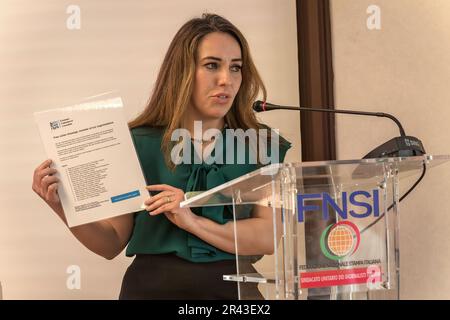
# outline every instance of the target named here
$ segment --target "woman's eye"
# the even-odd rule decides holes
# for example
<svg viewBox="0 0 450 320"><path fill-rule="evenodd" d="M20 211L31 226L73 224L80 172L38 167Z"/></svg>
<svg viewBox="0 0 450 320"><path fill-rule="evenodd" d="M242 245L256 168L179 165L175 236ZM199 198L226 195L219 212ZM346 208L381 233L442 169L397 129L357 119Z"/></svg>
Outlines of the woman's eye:
<svg viewBox="0 0 450 320"><path fill-rule="evenodd" d="M217 63L209 63L204 66L208 69L217 69Z"/></svg>
<svg viewBox="0 0 450 320"><path fill-rule="evenodd" d="M236 66L231 66L231 71L236 72L240 72L240 71L242 68L242 66L238 65L234 65Z"/></svg>

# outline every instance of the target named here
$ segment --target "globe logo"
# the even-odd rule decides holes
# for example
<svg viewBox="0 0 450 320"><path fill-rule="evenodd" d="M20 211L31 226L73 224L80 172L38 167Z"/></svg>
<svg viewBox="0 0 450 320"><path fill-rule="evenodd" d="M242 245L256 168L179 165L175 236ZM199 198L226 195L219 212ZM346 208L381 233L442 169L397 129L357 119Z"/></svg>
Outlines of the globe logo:
<svg viewBox="0 0 450 320"><path fill-rule="evenodd" d="M360 233L356 225L349 221L342 221L335 224L328 226L323 232L321 236L320 243L321 249L324 255L328 258L332 260L338 260L342 259L347 256L352 255L358 249L360 242Z"/></svg>

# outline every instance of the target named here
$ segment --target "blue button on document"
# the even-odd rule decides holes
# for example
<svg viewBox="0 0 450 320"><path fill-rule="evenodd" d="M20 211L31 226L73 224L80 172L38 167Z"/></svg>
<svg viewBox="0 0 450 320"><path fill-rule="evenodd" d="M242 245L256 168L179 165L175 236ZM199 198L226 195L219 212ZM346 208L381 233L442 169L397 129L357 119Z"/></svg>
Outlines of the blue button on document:
<svg viewBox="0 0 450 320"><path fill-rule="evenodd" d="M118 202L121 201L132 198L140 196L140 194L139 190L135 190L135 191L130 192L120 195L115 196L111 198L112 203Z"/></svg>

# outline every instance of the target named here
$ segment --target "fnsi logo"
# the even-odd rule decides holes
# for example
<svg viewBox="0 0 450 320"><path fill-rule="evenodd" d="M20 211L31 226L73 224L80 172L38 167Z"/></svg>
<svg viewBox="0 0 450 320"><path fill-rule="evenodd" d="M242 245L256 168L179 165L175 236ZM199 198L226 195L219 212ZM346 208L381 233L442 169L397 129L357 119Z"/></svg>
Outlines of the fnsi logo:
<svg viewBox="0 0 450 320"><path fill-rule="evenodd" d="M298 222L303 224L305 213L311 211L315 212L322 211L322 220L328 220L330 215L330 208L333 209L332 214L338 216L340 220L344 220L348 219L348 216L359 219L366 218L371 216L375 217L379 217L379 191L375 189L370 192L366 191L355 191L351 193L343 192L341 194L341 204L337 203L329 193L311 194L297 194L298 214ZM305 204L305 201L314 201L314 204ZM349 204L352 206L352 210L348 210ZM317 205L317 202L321 202L321 206Z"/></svg>

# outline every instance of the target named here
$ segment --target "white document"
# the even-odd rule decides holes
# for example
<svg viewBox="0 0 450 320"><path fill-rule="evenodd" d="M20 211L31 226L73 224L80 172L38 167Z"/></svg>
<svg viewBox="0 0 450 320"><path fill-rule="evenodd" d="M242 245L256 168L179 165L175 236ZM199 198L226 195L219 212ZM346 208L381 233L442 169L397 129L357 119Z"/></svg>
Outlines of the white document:
<svg viewBox="0 0 450 320"><path fill-rule="evenodd" d="M79 105L40 112L34 114L47 155L53 162L53 166L58 172L57 176L60 180L58 191L69 227L75 226L142 210L144 201L149 197L145 180L123 112L122 101L119 97L107 100L84 103Z"/></svg>

